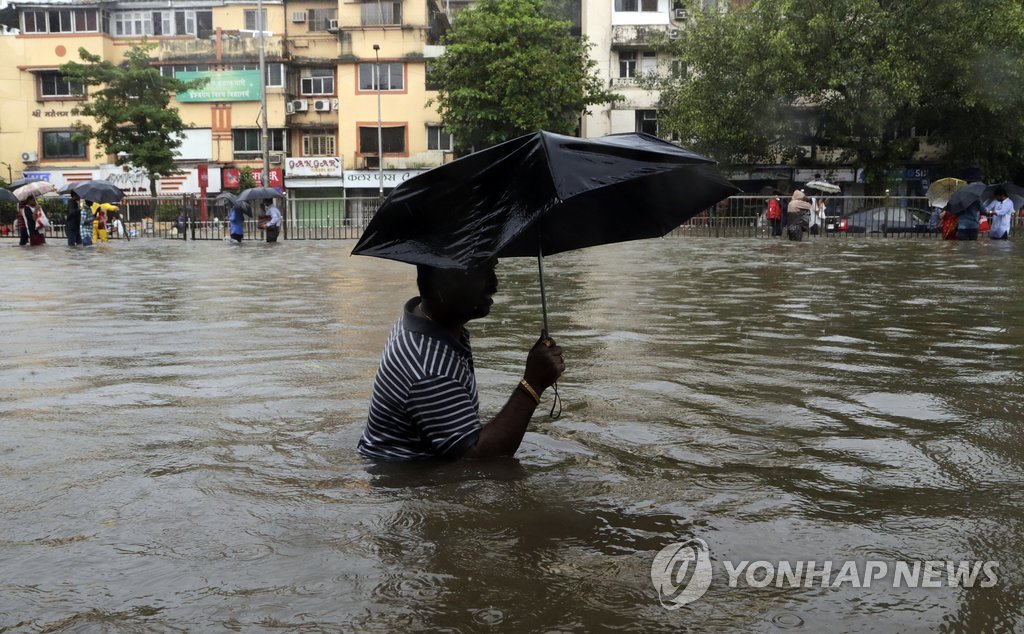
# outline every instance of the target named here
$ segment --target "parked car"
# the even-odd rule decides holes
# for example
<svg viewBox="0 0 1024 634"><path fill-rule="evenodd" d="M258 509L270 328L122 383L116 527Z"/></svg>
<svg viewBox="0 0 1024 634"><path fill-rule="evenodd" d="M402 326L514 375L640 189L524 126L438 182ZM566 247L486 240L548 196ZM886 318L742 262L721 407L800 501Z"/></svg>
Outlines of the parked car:
<svg viewBox="0 0 1024 634"><path fill-rule="evenodd" d="M928 226L930 215L929 210L903 207L875 207L855 211L840 218L836 228L838 232L859 233L924 233L929 231Z"/></svg>

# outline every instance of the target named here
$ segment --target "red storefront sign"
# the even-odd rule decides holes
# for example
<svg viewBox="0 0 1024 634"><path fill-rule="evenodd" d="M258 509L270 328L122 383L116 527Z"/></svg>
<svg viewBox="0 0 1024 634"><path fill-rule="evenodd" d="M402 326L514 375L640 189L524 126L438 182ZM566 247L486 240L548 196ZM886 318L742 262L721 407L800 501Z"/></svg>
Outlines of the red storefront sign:
<svg viewBox="0 0 1024 634"><path fill-rule="evenodd" d="M239 189L240 170L236 168L222 168L222 189ZM281 168L269 170L269 187L283 188L283 176ZM252 173L257 186L262 186L262 172L256 169Z"/></svg>

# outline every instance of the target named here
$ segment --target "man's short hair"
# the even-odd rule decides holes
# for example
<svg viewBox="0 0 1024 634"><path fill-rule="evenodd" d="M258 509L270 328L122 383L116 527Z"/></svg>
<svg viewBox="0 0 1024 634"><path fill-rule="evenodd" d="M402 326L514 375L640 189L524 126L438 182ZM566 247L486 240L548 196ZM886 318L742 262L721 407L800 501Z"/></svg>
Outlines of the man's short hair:
<svg viewBox="0 0 1024 634"><path fill-rule="evenodd" d="M998 197L999 196L1007 196L1007 193L1004 187L997 187L994 192L994 196Z"/></svg>

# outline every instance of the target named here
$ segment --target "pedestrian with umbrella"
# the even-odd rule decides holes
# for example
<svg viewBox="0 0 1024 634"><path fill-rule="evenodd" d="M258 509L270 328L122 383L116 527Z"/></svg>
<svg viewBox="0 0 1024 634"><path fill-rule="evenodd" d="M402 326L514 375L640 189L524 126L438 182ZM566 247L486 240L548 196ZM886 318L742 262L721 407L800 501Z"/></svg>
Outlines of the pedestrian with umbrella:
<svg viewBox="0 0 1024 634"><path fill-rule="evenodd" d="M389 194L352 252L416 264L419 295L408 301L386 344L370 403L367 424L358 445L360 453L369 458L391 460L486 458L514 455L545 389L553 386L566 367L563 351L549 335L543 279L543 256L596 245L661 236L738 190L720 176L712 160L645 134L613 135L599 139L579 139L539 131L453 161L402 183ZM488 315L498 283L495 269L498 257L537 257L543 320L542 334L527 354L524 374L493 421L482 427L467 322Z"/></svg>
<svg viewBox="0 0 1024 634"><path fill-rule="evenodd" d="M236 199L231 206L229 213L229 223L230 239L235 242L241 244L244 238L245 218L247 216L251 217L251 210L249 204L245 201L241 201Z"/></svg>
<svg viewBox="0 0 1024 634"><path fill-rule="evenodd" d="M957 222L956 240L977 240L979 231L980 215L983 210L983 198L986 186L983 182L973 182L957 190L950 195L946 210L956 216Z"/></svg>
<svg viewBox="0 0 1024 634"><path fill-rule="evenodd" d="M48 221L39 206L34 196L28 196L21 204L19 208L18 226L21 233L19 244L23 246L27 244L33 246L45 244L45 227L48 226Z"/></svg>
<svg viewBox="0 0 1024 634"><path fill-rule="evenodd" d="M77 246L83 244L81 233L81 222L82 218L81 203L81 197L75 192L71 190L67 207L67 212L65 220L65 233L67 240L68 246Z"/></svg>
<svg viewBox="0 0 1024 634"><path fill-rule="evenodd" d="M265 238L268 243L277 241L282 223L282 217L280 211L273 202L275 198L285 198L285 194L271 187L254 187L242 191L237 200L252 204L256 201L262 201L264 212L257 219L257 228L265 231Z"/></svg>

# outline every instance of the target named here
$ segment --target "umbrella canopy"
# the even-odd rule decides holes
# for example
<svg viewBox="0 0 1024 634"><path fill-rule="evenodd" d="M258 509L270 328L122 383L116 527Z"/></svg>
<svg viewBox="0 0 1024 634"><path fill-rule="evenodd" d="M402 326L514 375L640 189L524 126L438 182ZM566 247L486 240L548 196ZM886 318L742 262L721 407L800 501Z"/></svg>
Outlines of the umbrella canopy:
<svg viewBox="0 0 1024 634"><path fill-rule="evenodd" d="M72 186L72 190L82 198L93 202L104 203L116 203L121 201L124 197L124 192L119 188L108 181L100 180L90 180L77 183Z"/></svg>
<svg viewBox="0 0 1024 634"><path fill-rule="evenodd" d="M351 253L443 268L468 268L496 257L537 256L610 243L662 236L686 220L739 190L721 176L712 159L643 133L616 134L596 139L580 139L542 131L514 139L443 165L402 183L391 192L367 227Z"/></svg>
<svg viewBox="0 0 1024 634"><path fill-rule="evenodd" d="M835 194L839 194L841 191L841 186L823 181L815 180L810 182L806 183L805 187L815 189L826 193Z"/></svg>
<svg viewBox="0 0 1024 634"><path fill-rule="evenodd" d="M216 196L214 200L215 204L229 207L233 205L238 198L236 194L229 192L222 192Z"/></svg>
<svg viewBox="0 0 1024 634"><path fill-rule="evenodd" d="M0 202L20 202L16 195L10 191L6 189L0 189Z"/></svg>
<svg viewBox="0 0 1024 634"><path fill-rule="evenodd" d="M960 215L975 208L980 211L983 204L986 185L981 182L975 182L962 187L950 195L946 209L955 214Z"/></svg>
<svg viewBox="0 0 1024 634"><path fill-rule="evenodd" d="M7 189L14 190L19 188L30 183L37 182L46 182L45 179L34 177L23 177L15 180L8 184Z"/></svg>
<svg viewBox="0 0 1024 634"><path fill-rule="evenodd" d="M20 187L13 192L19 201L23 201L30 197L39 196L49 193L56 193L56 187L50 182L42 180L37 180L26 184Z"/></svg>
<svg viewBox="0 0 1024 634"><path fill-rule="evenodd" d="M1024 205L1024 187L1022 187L1010 182L1004 182L990 185L986 188L982 196L985 201L994 199L996 190L1003 189L1011 200L1015 209L1021 209Z"/></svg>
<svg viewBox="0 0 1024 634"><path fill-rule="evenodd" d="M260 200L270 198L286 198L285 194L275 189L268 187L254 187L242 191L237 200L247 201Z"/></svg>
<svg viewBox="0 0 1024 634"><path fill-rule="evenodd" d="M943 178L935 181L930 184L927 191L927 196L930 206L935 207L943 208L948 204L950 196L958 190L966 186L967 182L963 180L955 178Z"/></svg>
<svg viewBox="0 0 1024 634"><path fill-rule="evenodd" d="M68 182L57 189L56 193L62 196L70 194L75 183L73 182Z"/></svg>

